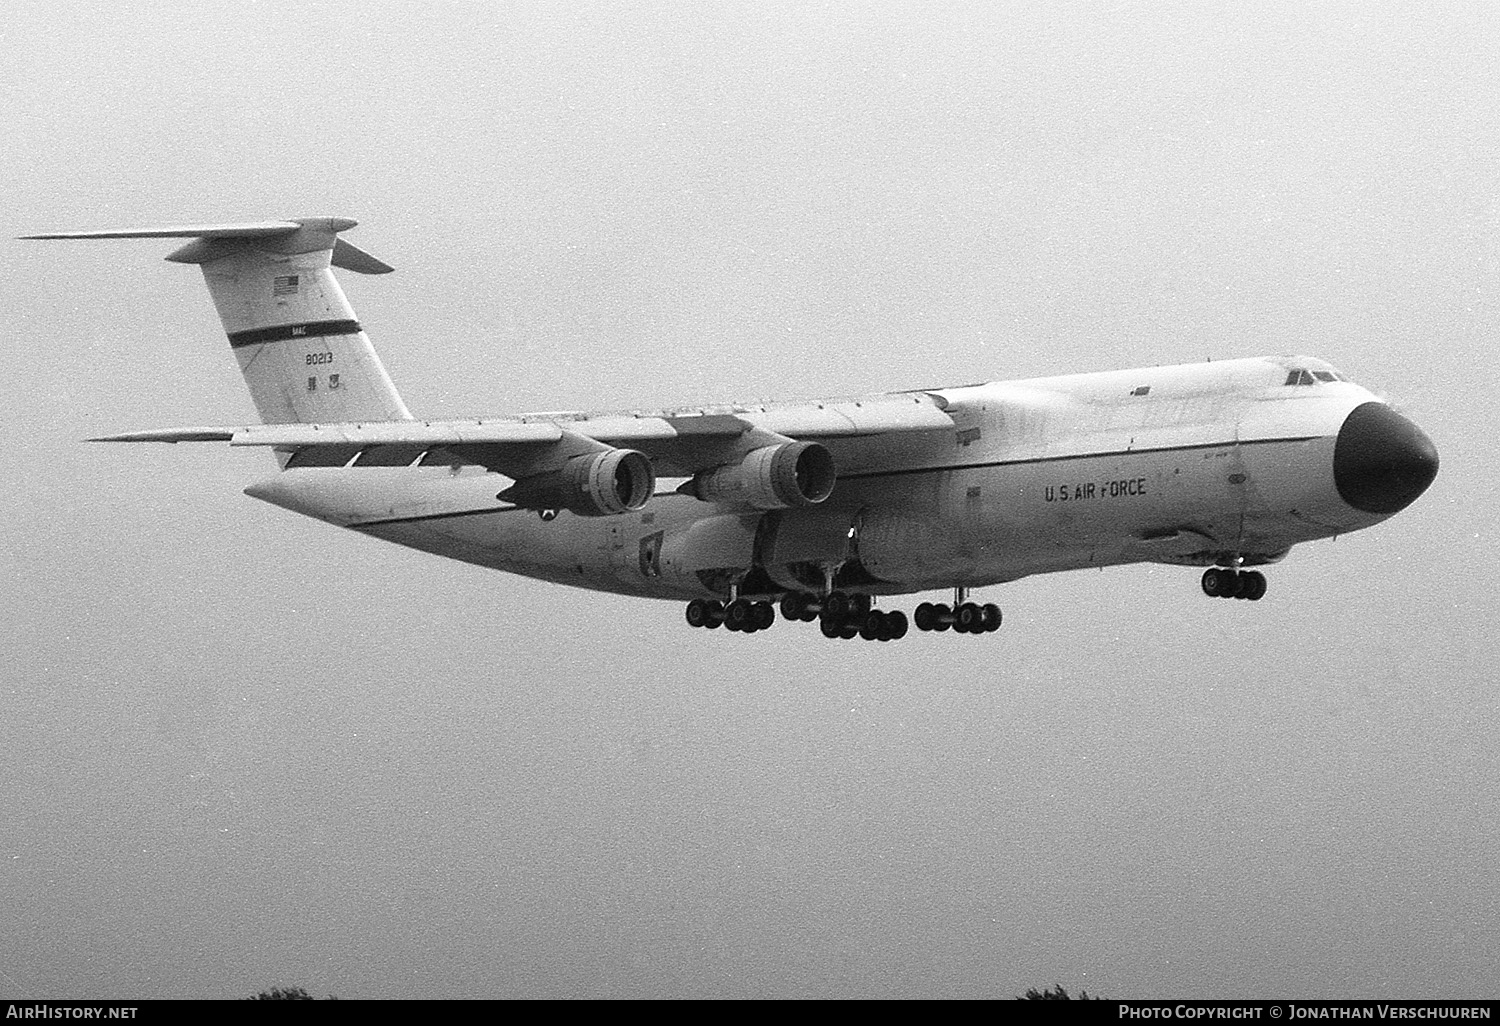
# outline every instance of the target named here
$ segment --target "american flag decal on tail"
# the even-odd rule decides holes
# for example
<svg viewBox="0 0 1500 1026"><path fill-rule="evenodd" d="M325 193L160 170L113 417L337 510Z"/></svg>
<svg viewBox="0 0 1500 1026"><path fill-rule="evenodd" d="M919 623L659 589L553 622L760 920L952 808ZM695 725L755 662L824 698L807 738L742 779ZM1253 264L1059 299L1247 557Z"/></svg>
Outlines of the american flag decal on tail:
<svg viewBox="0 0 1500 1026"><path fill-rule="evenodd" d="M299 275L290 275L288 276L277 276L273 278L273 296L295 295L299 290Z"/></svg>

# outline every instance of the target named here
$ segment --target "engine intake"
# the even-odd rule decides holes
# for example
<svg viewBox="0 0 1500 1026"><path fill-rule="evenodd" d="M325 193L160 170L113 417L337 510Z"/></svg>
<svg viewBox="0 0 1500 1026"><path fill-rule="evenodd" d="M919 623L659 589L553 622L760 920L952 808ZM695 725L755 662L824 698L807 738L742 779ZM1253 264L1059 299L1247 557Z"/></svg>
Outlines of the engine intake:
<svg viewBox="0 0 1500 1026"><path fill-rule="evenodd" d="M678 490L707 502L742 505L765 510L812 506L822 502L831 494L837 480L833 457L822 444L802 441L764 447L751 451L736 465L719 467L698 473Z"/></svg>
<svg viewBox="0 0 1500 1026"><path fill-rule="evenodd" d="M649 501L655 490L655 470L649 459L639 451L617 448L605 452L573 457L559 470L522 479L497 495L498 499L531 509L563 508L582 516L610 516L640 509Z"/></svg>

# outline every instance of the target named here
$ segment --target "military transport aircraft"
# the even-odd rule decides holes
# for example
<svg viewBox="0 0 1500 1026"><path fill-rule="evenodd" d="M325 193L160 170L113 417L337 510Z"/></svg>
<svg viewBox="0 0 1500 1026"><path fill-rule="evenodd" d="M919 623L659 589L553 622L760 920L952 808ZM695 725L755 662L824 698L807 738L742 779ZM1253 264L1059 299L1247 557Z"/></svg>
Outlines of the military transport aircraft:
<svg viewBox="0 0 1500 1026"><path fill-rule="evenodd" d="M325 217L283 221L33 235L37 239L189 238L166 259L200 266L263 424L140 431L96 440L121 442L217 441L272 449L281 473L246 489L249 495L343 527L451 558L581 588L684 601L691 626L754 633L783 619L819 623L824 636L887 641L908 633L907 614L875 607L889 596L952 588L953 602L919 604L911 620L919 630L983 635L1001 626L999 607L970 601L970 590L1040 573L1140 562L1206 567L1200 586L1208 596L1258 601L1267 589L1259 566L1278 562L1295 544L1373 526L1414 502L1437 475L1437 449L1418 427L1320 359L1283 356L953 386L785 404L715 404L646 411L545 413L437 421L411 417L330 269L380 275L392 268L338 237L356 221Z"/></svg>

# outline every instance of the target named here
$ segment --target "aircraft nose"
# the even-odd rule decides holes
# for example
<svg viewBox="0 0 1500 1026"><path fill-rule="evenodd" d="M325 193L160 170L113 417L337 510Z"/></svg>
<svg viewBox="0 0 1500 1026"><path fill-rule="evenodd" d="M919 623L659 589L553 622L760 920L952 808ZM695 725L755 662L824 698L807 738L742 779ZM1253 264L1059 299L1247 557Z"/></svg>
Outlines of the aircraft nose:
<svg viewBox="0 0 1500 1026"><path fill-rule="evenodd" d="M1341 496L1350 506L1368 513L1391 514L1403 509L1417 499L1435 479L1439 464L1437 450L1428 436L1414 424L1382 403L1371 401L1356 407L1346 418L1337 435L1333 460L1335 485Z"/></svg>

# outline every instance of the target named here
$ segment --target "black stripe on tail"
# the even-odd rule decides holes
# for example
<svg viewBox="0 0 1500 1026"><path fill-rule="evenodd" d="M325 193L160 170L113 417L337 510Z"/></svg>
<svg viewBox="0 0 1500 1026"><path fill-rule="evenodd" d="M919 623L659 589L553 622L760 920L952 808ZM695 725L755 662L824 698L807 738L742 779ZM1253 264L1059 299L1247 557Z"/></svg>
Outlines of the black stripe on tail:
<svg viewBox="0 0 1500 1026"><path fill-rule="evenodd" d="M239 348L247 345L312 337L349 335L359 333L362 329L358 321L345 319L291 324L233 332L227 335L232 348Z"/></svg>

